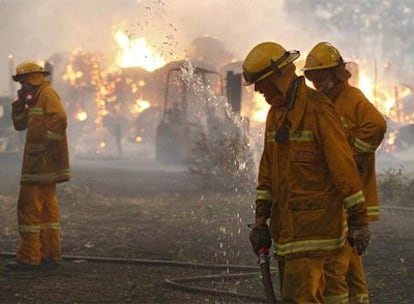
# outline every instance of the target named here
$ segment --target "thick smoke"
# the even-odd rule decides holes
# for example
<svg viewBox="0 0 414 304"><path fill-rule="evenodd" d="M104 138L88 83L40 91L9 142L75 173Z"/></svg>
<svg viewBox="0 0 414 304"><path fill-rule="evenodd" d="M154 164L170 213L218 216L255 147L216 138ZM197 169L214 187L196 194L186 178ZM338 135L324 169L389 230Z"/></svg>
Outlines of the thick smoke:
<svg viewBox="0 0 414 304"><path fill-rule="evenodd" d="M183 0L93 0L82 1L44 0L31 1L27 0L18 1L0 0L0 36L2 40L0 46L0 94L7 94L9 90L9 68L8 57L11 53L14 57L14 64L30 58L45 60L57 52L69 52L77 48L107 56L107 61L114 61L116 46L113 36L113 30L116 25L136 36L158 36L161 51L173 55L181 54L191 40L203 35L208 35L220 39L237 60L241 60L254 44L266 40L278 41L287 48L301 50L303 59L313 45L322 40L327 40L339 47L346 59L353 60L360 58L370 60L369 64L373 68L375 60L381 60L382 50L379 45L384 36L378 35L370 35L359 41L354 41L351 27L336 28L327 21L333 12L317 9L303 11L303 18L291 15L299 10L292 6L304 7L300 1L269 0L205 0L201 1ZM373 11L371 16L366 16L361 22L375 21L377 12ZM363 4L354 3L355 11ZM384 6L388 1L378 1ZM327 20L325 25L321 20ZM319 23L315 24L318 17Z"/></svg>
<svg viewBox="0 0 414 304"><path fill-rule="evenodd" d="M289 27L281 14L282 1L215 0L203 1L177 0L147 0L143 1L123 0L99 0L77 1L42 0L34 1L0 1L0 30L2 41L0 48L0 82L0 94L8 94L9 86L9 70L8 55L13 55L15 65L26 59L36 59L42 61L59 52L69 52L78 48L102 54L108 57L115 56L116 46L113 36L114 26L120 26L134 35L139 36L156 31L159 36L168 36L170 48L185 48L191 40L202 35L208 35L221 39L237 59L241 59L252 45L262 40L278 40L293 48L297 48L301 46L290 42ZM173 38L169 29L174 28Z"/></svg>

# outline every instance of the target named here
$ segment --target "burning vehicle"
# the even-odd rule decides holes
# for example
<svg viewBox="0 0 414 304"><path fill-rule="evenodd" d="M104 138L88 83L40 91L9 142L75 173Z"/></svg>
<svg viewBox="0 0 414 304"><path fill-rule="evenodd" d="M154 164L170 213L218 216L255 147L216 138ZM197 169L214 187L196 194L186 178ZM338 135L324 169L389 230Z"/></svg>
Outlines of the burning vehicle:
<svg viewBox="0 0 414 304"><path fill-rule="evenodd" d="M94 158L99 157L152 157L161 163L170 165L179 164L187 166L189 170L203 176L216 176L250 171L254 177L255 165L259 162L255 151L261 151L263 140L263 126L269 106L261 95L241 85L241 62L235 60L218 39L207 37L200 37L191 42L185 57L177 55L175 59L166 60L151 47L145 37L134 37L122 31L116 31L114 35L119 51L115 61L106 59L100 54L77 49L69 53L59 53L47 58L48 68L53 69L53 85L62 97L68 113L69 124L68 133L71 144L71 154L76 157ZM385 141L378 151L381 156L408 149L414 145L410 96L412 89L407 86L393 90L388 87L382 87L368 77L358 64L350 64L348 68L353 72L352 84L360 88L365 94L388 119L389 127ZM0 147L4 150L12 149L19 142L10 134L14 131L4 117L2 121ZM6 105L2 116L8 117Z"/></svg>
<svg viewBox="0 0 414 304"><path fill-rule="evenodd" d="M202 122L208 114L209 109L207 104L203 104L202 99L216 98L221 96L225 96L224 87L227 89L227 99L222 102L229 102L236 111L240 112L241 94L241 74L229 73L226 79L228 83L233 83L238 80L237 85L225 85L222 75L218 72L209 70L199 67L192 67L183 61L179 66L170 69L167 74L166 88L164 102L161 119L157 127L156 138L156 157L160 162L171 163L185 163L192 157L193 149L198 142L206 140L208 135L203 127ZM193 73L192 77L196 77L199 84L198 86L192 85L188 78L183 77L183 73ZM210 92L202 89L211 88Z"/></svg>
<svg viewBox="0 0 414 304"><path fill-rule="evenodd" d="M211 176L235 174L240 175L240 171L255 177L255 163L249 131L249 119L242 115L242 96L241 73L227 70L224 78L221 72L206 68L213 65L203 61L198 50L197 67L189 60L180 60L168 62L156 60L149 66L126 65L111 69L105 68L99 55L81 50L75 50L71 53L56 54L47 59L53 69L53 85L61 95L67 109L69 122L68 132L71 143L72 154L76 157L126 157L131 158L151 155L162 164L187 166L191 171L204 177Z"/></svg>
<svg viewBox="0 0 414 304"><path fill-rule="evenodd" d="M220 177L236 179L240 182L252 181L255 175L255 161L249 131L249 118L240 116L241 102L241 74L228 71L225 80L220 73L199 67L194 67L188 62L184 61L174 68L169 69L167 79L162 117L157 127L156 140L156 157L159 162L171 164L186 164L192 172L202 176L216 179Z"/></svg>

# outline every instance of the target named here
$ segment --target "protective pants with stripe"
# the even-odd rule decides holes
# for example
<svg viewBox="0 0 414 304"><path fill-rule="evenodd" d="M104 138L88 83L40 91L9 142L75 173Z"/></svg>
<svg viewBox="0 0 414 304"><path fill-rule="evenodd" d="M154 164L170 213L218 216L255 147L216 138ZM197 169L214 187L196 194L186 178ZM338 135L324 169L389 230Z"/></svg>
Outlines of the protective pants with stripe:
<svg viewBox="0 0 414 304"><path fill-rule="evenodd" d="M365 273L363 269L361 256L358 254L356 249L353 249L350 260L350 263L346 279L348 284L349 292L349 304L369 304L368 285L366 280Z"/></svg>
<svg viewBox="0 0 414 304"><path fill-rule="evenodd" d="M283 270L282 298L289 303L323 303L323 292L325 284L324 273L324 266L326 257L306 257L300 258L288 259L284 261Z"/></svg>
<svg viewBox="0 0 414 304"><path fill-rule="evenodd" d="M21 185L17 209L20 240L18 246L16 256L17 261L28 264L35 265L39 265L42 260L46 261L59 263L61 260L61 247L59 213L58 202L56 196L56 184L27 185Z"/></svg>
<svg viewBox="0 0 414 304"><path fill-rule="evenodd" d="M347 243L344 250L338 255L330 259L328 259L325 265L325 273L326 285L324 293L325 303L328 304L369 304L368 293L368 288L363 270L361 258L355 248L350 246L348 242Z"/></svg>

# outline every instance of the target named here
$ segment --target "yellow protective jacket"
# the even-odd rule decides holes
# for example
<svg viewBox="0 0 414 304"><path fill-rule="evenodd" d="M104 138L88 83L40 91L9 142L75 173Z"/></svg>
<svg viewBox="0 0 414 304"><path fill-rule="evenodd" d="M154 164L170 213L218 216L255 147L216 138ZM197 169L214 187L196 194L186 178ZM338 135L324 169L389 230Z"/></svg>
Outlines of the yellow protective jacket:
<svg viewBox="0 0 414 304"><path fill-rule="evenodd" d="M23 159L21 179L21 184L33 184L58 183L70 180L69 157L66 132L67 124L67 117L60 98L52 87L46 81L41 85L34 98L34 102L30 105L22 106L21 101L15 101L12 105L12 119L16 130L20 131L27 130Z"/></svg>
<svg viewBox="0 0 414 304"><path fill-rule="evenodd" d="M347 138L353 152L354 158L359 169L361 178L370 221L378 220L379 216L379 205L376 176L375 163L375 151L381 143L384 137L386 130L386 122L383 116L359 89L351 86L346 82L342 82L334 87L329 97L333 101L335 106L341 117L345 130Z"/></svg>
<svg viewBox="0 0 414 304"><path fill-rule="evenodd" d="M327 97L305 85L303 77L299 77L295 101L290 111L272 106L267 116L264 148L259 169L257 193L257 200L266 201L272 204L270 220L270 229L275 245L275 253L276 257L317 256L330 254L343 249L347 235L346 210L353 210L361 214L358 224L363 225L368 223L367 213L360 178L338 114L333 104ZM289 140L285 143L275 142L275 130L280 127L286 115L290 123Z"/></svg>

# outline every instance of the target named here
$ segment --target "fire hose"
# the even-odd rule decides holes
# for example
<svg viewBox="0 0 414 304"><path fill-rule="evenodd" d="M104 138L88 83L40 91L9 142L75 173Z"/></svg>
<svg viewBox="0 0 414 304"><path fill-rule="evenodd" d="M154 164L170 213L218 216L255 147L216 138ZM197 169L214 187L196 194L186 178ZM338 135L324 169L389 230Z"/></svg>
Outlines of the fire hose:
<svg viewBox="0 0 414 304"><path fill-rule="evenodd" d="M214 275L198 276L174 278L168 278L164 279L164 283L169 287L191 292L195 292L207 294L228 296L242 298L257 302L266 303L264 302L273 303L275 302L268 302L268 299L263 297L245 293L232 292L225 289L213 288L208 288L192 286L185 284L189 282L214 280L221 279L236 279L253 277L261 274L257 270L257 266L222 264L215 264L195 263L172 260L142 259L112 257L92 256L70 255L64 255L61 257L65 260L82 260L94 262L143 265L179 267L187 267L197 269L209 269L216 270L220 269L228 271L232 270L243 271L250 271L243 273L228 273L220 275ZM14 258L16 254L8 252L0 252L0 256L6 258ZM275 273L277 269L269 268L270 272L268 273Z"/></svg>
<svg viewBox="0 0 414 304"><path fill-rule="evenodd" d="M221 275L212 275L175 278L167 278L163 280L167 286L185 291L216 295L228 296L242 298L258 302L276 303L270 299L274 299L274 295L265 281L269 281L266 274L267 270L263 271L263 267L268 267L271 274L277 273L275 268L269 267L268 261L268 255L259 255L259 265L262 272L261 274L265 289L266 298L249 294L233 292L223 289L205 288L186 285L185 283L190 282L210 280L221 279L232 279L253 277L258 275L257 266L222 264L214 264L192 263L173 260L141 259L137 259L113 257L91 256L69 255L62 255L63 260L84 260L94 262L110 263L129 264L156 266L187 267L197 269L209 269L216 270L220 269L228 271L232 270L243 271L257 271L243 273L229 273ZM413 212L414 208L399 206L384 206L383 209L402 211L408 211ZM4 252L0 252L0 257L9 258L14 258L16 253Z"/></svg>
<svg viewBox="0 0 414 304"><path fill-rule="evenodd" d="M262 279L265 292L268 303L272 304L276 304L276 300L275 296L272 282L271 277L270 267L269 256L269 249L265 247L258 251L258 263L260 267L262 275Z"/></svg>

